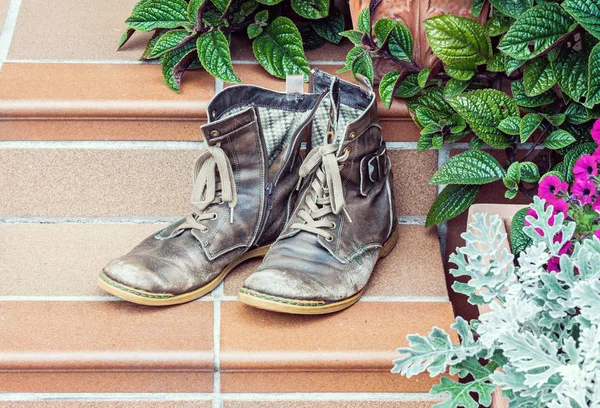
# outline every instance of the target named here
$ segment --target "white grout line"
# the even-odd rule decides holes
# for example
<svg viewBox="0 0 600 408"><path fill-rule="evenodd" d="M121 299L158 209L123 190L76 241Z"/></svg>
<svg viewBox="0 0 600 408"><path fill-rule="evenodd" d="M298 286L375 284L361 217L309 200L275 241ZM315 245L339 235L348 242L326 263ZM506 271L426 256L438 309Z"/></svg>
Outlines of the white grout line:
<svg viewBox="0 0 600 408"><path fill-rule="evenodd" d="M389 150L417 150L417 143L415 142L386 142L386 148Z"/></svg>
<svg viewBox="0 0 600 408"><path fill-rule="evenodd" d="M301 401L305 402L330 401L440 401L443 396L434 396L427 393L379 393L355 392L333 393L313 393L304 392L300 393L225 393L220 395L222 400L231 401ZM0 401L209 401L214 398L214 394L208 393L0 393Z"/></svg>
<svg viewBox="0 0 600 408"><path fill-rule="evenodd" d="M6 16L4 22L0 21L0 71L2 68L2 64L7 58L14 33L21 4L21 0L10 0Z"/></svg>
<svg viewBox="0 0 600 408"><path fill-rule="evenodd" d="M438 236L439 239L442 262L444 264L446 257L446 247L448 231L448 227L447 222L443 222L437 226ZM443 146L438 153L438 169L446 163L450 157L450 149L453 147L447 146ZM438 185L438 196L445 186L443 185Z"/></svg>
<svg viewBox="0 0 600 408"><path fill-rule="evenodd" d="M381 303L390 302L402 303L419 302L423 302L425 303L430 302L434 303L441 302L448 302L449 298L446 296L365 296L361 298L360 297L359 302L371 302L375 303L379 302Z"/></svg>
<svg viewBox="0 0 600 408"><path fill-rule="evenodd" d="M0 301L23 302L33 301L46 302L122 302L122 299L112 296L0 296ZM209 302L213 300L210 296L205 296L193 301Z"/></svg>
<svg viewBox="0 0 600 408"><path fill-rule="evenodd" d="M163 217L79 217L41 217L37 216L27 217L0 217L0 224L158 224L171 223L182 218L182 217L165 216Z"/></svg>
<svg viewBox="0 0 600 408"><path fill-rule="evenodd" d="M113 150L186 150L190 149L195 150L203 148L204 142L186 141L0 141L0 149L78 149Z"/></svg>
<svg viewBox="0 0 600 408"><path fill-rule="evenodd" d="M157 65L160 63L157 61L150 61L128 60L88 60L66 59L63 60L59 59L46 59L42 60L30 59L8 59L4 62L11 63L37 63L60 64L121 64L144 65Z"/></svg>
<svg viewBox="0 0 600 408"><path fill-rule="evenodd" d="M180 220L182 216L142 217L132 217L128 216L116 217L54 217L50 216L46 217L40 216L0 216L0 224L112 224L160 224L171 223ZM421 216L399 216L398 221L399 225L425 225L425 217Z"/></svg>
<svg viewBox="0 0 600 408"><path fill-rule="evenodd" d="M215 86L214 91L215 95L222 91L224 87L224 83L221 79L215 78Z"/></svg>
<svg viewBox="0 0 600 408"><path fill-rule="evenodd" d="M221 323L221 300L224 295L224 282L222 282L212 291L211 295L213 300L213 309L214 313L213 318L213 365L214 369L213 378L213 392L214 396L213 403L213 408L221 408L223 404L221 397L220 362L220 345L221 339L220 335Z"/></svg>

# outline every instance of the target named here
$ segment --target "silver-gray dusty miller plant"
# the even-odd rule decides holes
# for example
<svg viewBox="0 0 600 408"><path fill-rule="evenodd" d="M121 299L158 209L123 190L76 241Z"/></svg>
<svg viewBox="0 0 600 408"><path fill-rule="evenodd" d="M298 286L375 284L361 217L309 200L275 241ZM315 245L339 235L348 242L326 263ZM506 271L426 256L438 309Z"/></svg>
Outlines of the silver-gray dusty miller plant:
<svg viewBox="0 0 600 408"><path fill-rule="evenodd" d="M533 242L518 258L518 267L514 265L512 254L500 245L507 236L500 229L502 221L496 216L476 215L469 231L463 234L467 246L458 249L450 259L458 267L451 271L453 275L470 277L467 283L455 282L453 289L468 296L471 304L489 306L489 311L470 323L459 317L451 327L461 338L461 345L454 345L449 334L436 326L427 336L408 335L409 347L398 349L401 357L394 361L394 372L410 377L427 371L433 377L447 372L459 376L460 382L444 376L431 390L432 394L446 393L448 398L434 406L440 408L489 406L496 386L502 387L503 395L510 400L510 407L545 407L600 408L600 242L596 237L576 243L573 255L561 255L561 273L548 273L546 267L551 256L556 256L563 244L573 236L575 225L560 214L551 223L552 212L544 209L544 201L536 197L532 206L539 215L538 219L528 218L532 225L524 229ZM560 241L544 237L554 237L562 232ZM543 237L535 232L536 227L545 232Z"/></svg>

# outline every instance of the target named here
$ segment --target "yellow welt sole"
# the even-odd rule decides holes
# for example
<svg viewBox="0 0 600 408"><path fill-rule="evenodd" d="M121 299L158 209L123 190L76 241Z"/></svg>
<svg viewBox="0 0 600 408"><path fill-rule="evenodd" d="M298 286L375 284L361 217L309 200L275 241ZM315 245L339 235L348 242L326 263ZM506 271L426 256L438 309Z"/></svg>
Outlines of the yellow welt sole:
<svg viewBox="0 0 600 408"><path fill-rule="evenodd" d="M207 284L198 289L184 294L174 295L167 293L152 293L130 287L117 282L108 277L104 272L100 273L98 280L98 286L105 291L124 300L134 303L149 306L167 306L185 303L201 297L207 294L217 287L229 273L238 265L249 259L257 257L264 257L270 248L270 244L248 252L239 259L228 265L220 274Z"/></svg>
<svg viewBox="0 0 600 408"><path fill-rule="evenodd" d="M365 291L366 287L353 296L336 302L328 303L324 301L315 301L283 298L262 293L242 287L238 294L238 300L248 305L261 309L283 313L309 315L315 315L333 313L348 308L358 301ZM379 259L383 258L388 255L395 246L398 240L398 227L392 233L389 239L385 242L379 255Z"/></svg>

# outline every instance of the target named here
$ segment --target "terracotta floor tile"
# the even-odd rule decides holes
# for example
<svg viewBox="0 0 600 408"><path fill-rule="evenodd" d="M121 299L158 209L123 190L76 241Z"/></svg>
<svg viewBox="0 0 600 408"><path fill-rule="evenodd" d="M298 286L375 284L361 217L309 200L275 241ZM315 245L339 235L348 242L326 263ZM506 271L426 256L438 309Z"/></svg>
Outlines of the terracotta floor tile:
<svg viewBox="0 0 600 408"><path fill-rule="evenodd" d="M284 408L282 407L291 408L431 408L437 401L294 401L292 400L286 401L230 401L225 400L222 408Z"/></svg>
<svg viewBox="0 0 600 408"><path fill-rule="evenodd" d="M438 156L437 151L433 151L419 152L415 150L390 150L388 152L392 163L392 167L394 174L394 191L396 202L398 215L402 216L404 215L423 216L427 214L437 195L437 186L429 184L430 177L437 171Z"/></svg>
<svg viewBox="0 0 600 408"><path fill-rule="evenodd" d="M116 401L112 400L108 401L63 400L59 401L28 401L0 402L0 408L210 408L212 405L211 401ZM390 407L396 408L394 405ZM401 406L397 408L405 408Z"/></svg>
<svg viewBox="0 0 600 408"><path fill-rule="evenodd" d="M195 120L206 118L205 106L214 93L214 80L207 72L197 71L187 73L182 93L178 94L168 89L163 82L160 66L144 64L37 64L5 63L0 76L0 88L3 92L0 102L0 110L3 114L3 118L36 118L57 119L92 118L97 119L116 118L138 120L144 118L178 120L178 119ZM106 133L110 133L110 122L106 122ZM87 139L84 134L81 139Z"/></svg>
<svg viewBox="0 0 600 408"><path fill-rule="evenodd" d="M125 22L137 0L109 0L98 2L91 0L64 0L52 2L41 0L22 0L17 24L9 54L9 59L48 60L64 59L79 60L137 60L141 54L150 33L136 33L121 52L116 51L120 37L126 28Z"/></svg>
<svg viewBox="0 0 600 408"><path fill-rule="evenodd" d="M361 391L383 391L424 392L437 380L424 375L407 381L402 377L390 374L391 362L396 356L395 348L406 345L405 335L409 333L426 333L434 325L445 328L451 323L453 315L451 303L359 303L340 313L323 316L296 316L280 314L258 310L234 301L221 303L221 379L223 392L232 392Z"/></svg>
<svg viewBox="0 0 600 408"><path fill-rule="evenodd" d="M0 252L2 260L0 264L0 274L2 281L0 288L0 296L109 296L97 287L96 278L101 269L111 260L127 252L149 235L161 229L165 224L0 224Z"/></svg>
<svg viewBox="0 0 600 408"><path fill-rule="evenodd" d="M11 200L0 200L0 216L65 216L69 217L120 216L183 216L191 210L190 198L192 186L191 173L194 161L201 152L190 150L98 150L83 149L79 150L65 149L0 149L0 159L3 165L0 171L0 190Z"/></svg>
<svg viewBox="0 0 600 408"><path fill-rule="evenodd" d="M203 372L212 379L213 310L210 302L193 302L177 307L156 309L120 302L65 302L11 301L0 304L0 313L3 329L0 333L0 371L6 373L0 382L2 391L59 392L84 392L90 389L98 390L98 382L104 383L104 391L109 393L111 389L131 391L169 391L167 387L177 383L176 376L180 381L184 374ZM197 392L211 383L197 378L194 382L184 381L182 386L174 386L181 392L181 388L190 388L187 392ZM143 372L139 377L132 376L125 382L112 374L106 376L107 371L126 372L131 370ZM27 370L20 376L12 376L14 370ZM83 368L92 375L77 374ZM42 375L40 371L49 370L53 375ZM156 382L164 376L167 382ZM32 381L37 373L37 381ZM65 381L70 375L71 381Z"/></svg>
<svg viewBox="0 0 600 408"><path fill-rule="evenodd" d="M383 135L385 140L389 142L418 142L420 135L420 131L413 121L408 118L408 113L399 112L398 114L400 119L388 118L384 117L385 111L380 108L379 112ZM397 104L401 106L401 103Z"/></svg>
<svg viewBox="0 0 600 408"><path fill-rule="evenodd" d="M400 235L399 242L395 249L385 258L379 261L367 288L365 296L424 296L447 297L444 273L438 238L435 229L426 229L420 226L404 226L399 227ZM235 296L247 277L260 265L261 260L251 260L241 265L228 275L225 281L225 295ZM422 253L427 253L427 260L423 259Z"/></svg>

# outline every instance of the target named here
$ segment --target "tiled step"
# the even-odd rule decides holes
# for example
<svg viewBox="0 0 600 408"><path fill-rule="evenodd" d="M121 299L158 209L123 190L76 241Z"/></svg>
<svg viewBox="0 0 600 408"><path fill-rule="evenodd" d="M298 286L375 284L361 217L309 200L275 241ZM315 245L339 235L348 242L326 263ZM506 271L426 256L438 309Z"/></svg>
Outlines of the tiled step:
<svg viewBox="0 0 600 408"><path fill-rule="evenodd" d="M190 211L191 171L194 161L200 153L200 145L188 144L182 147L177 142L155 144L159 142L141 144L137 143L95 142L84 143L72 142L47 142L40 148L23 144L13 148L0 145L0 192L11 200L0 200L0 217L150 217L181 216ZM393 165L396 200L399 216L425 216L436 195L436 187L427 184L429 177L437 170L437 154L433 152L419 153L413 150L397 150L392 146L389 151Z"/></svg>
<svg viewBox="0 0 600 408"><path fill-rule="evenodd" d="M447 329L453 318L452 307L448 300L437 239L434 233L417 226L401 225L399 245L377 268L363 299L348 310L327 316L288 316L257 310L236 302L236 288L257 263L248 263L236 269L211 296L181 306L157 309L129 304L108 296L95 287L95 277L107 261L129 249L147 235L161 228L162 224L0 224L0 246L3 258L0 268L3 283L0 288L0 392L40 393L174 393L211 393L215 387L224 395L235 393L355 392L387 392L422 395L438 380L423 375L409 380L389 372L398 347L407 345L405 336L410 333L426 333L434 324Z"/></svg>

